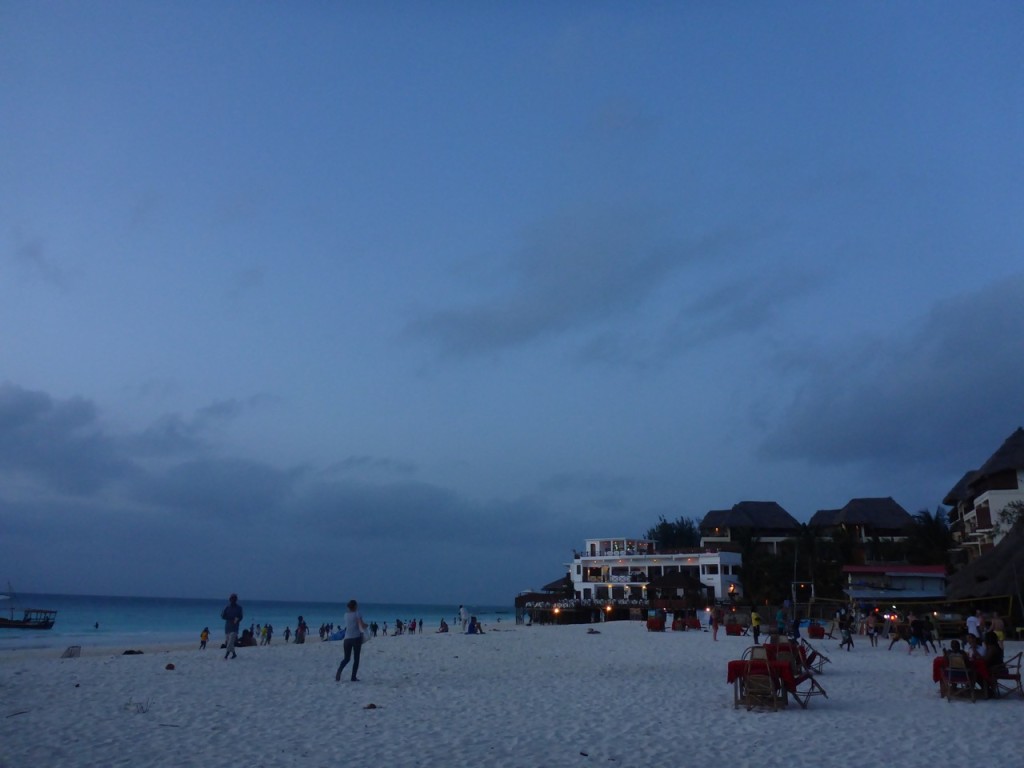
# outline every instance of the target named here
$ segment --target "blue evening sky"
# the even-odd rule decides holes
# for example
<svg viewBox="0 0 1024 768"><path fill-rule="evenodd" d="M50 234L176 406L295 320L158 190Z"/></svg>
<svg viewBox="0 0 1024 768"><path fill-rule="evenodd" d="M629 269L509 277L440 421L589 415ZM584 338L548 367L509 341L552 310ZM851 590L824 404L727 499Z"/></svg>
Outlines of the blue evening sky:
<svg viewBox="0 0 1024 768"><path fill-rule="evenodd" d="M857 497L892 496L910 512L935 508L963 473L980 465L1024 419L1024 13L1019 2L710 3L544 2L2 2L0 6L0 564L22 591L304 599L492 603L555 579L587 536L641 536L658 518L697 517L743 500L776 500L799 520Z"/></svg>

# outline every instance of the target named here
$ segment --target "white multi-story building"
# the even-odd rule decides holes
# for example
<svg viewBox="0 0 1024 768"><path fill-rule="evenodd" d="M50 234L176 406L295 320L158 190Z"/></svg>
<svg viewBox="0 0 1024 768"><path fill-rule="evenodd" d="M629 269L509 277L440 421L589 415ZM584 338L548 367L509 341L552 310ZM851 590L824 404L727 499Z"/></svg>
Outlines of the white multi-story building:
<svg viewBox="0 0 1024 768"><path fill-rule="evenodd" d="M1001 513L1015 503L1024 503L1024 428L1018 428L988 460L980 469L966 473L942 501L952 508L949 513L951 531L958 546L967 552L968 559L973 559L990 550L1001 541L1010 528L1001 521Z"/></svg>
<svg viewBox="0 0 1024 768"><path fill-rule="evenodd" d="M705 548L686 551L658 552L656 542L652 540L625 538L586 539L583 551L577 552L568 567L576 599L583 601L635 600L646 601L654 595L648 595L648 585L653 581L676 574L689 577L705 589L710 599L743 596L739 576L742 560L739 553Z"/></svg>

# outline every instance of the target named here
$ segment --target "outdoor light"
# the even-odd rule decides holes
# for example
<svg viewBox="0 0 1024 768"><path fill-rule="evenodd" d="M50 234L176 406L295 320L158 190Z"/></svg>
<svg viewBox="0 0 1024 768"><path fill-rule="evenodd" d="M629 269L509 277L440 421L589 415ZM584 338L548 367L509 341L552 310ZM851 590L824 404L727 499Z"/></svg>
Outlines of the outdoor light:
<svg viewBox="0 0 1024 768"><path fill-rule="evenodd" d="M556 614L560 613L560 608L556 607L555 607L553 612Z"/></svg>
<svg viewBox="0 0 1024 768"><path fill-rule="evenodd" d="M607 612L611 612L612 608L611 605L607 605L605 608L605 609Z"/></svg>

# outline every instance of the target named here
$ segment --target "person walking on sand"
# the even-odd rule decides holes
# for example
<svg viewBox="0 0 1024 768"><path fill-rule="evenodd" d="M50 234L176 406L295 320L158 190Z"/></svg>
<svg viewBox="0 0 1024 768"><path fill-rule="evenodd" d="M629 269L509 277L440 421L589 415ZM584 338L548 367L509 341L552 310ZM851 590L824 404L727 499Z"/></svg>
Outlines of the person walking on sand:
<svg viewBox="0 0 1024 768"><path fill-rule="evenodd" d="M360 659L361 646L363 641L362 633L367 627L358 609L357 601L353 599L347 603L348 610L345 616L345 635L343 643L344 657L336 672L335 681L340 681L342 672L351 659L353 663L351 675L351 681L358 681L357 675Z"/></svg>
<svg viewBox="0 0 1024 768"><path fill-rule="evenodd" d="M868 614L866 621L866 633L872 647L877 647L878 643L877 617L873 611Z"/></svg>
<svg viewBox="0 0 1024 768"><path fill-rule="evenodd" d="M200 650L206 650L207 644L209 637L209 628L205 626L200 635Z"/></svg>
<svg viewBox="0 0 1024 768"><path fill-rule="evenodd" d="M459 619L461 623L463 633L465 633L468 627L468 621L469 617L468 612L464 605L460 605L459 610Z"/></svg>
<svg viewBox="0 0 1024 768"><path fill-rule="evenodd" d="M238 638L238 631L243 615L243 609L238 603L238 599L237 594L232 593L229 598L229 603L222 612L221 617L225 622L226 644L226 649L225 660L229 657L236 658L235 646Z"/></svg>

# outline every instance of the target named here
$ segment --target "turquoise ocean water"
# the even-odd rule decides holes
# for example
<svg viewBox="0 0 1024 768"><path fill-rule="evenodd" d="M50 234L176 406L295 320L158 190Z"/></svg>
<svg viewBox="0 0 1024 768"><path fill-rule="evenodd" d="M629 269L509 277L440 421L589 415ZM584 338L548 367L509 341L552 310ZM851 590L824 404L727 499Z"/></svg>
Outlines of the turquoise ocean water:
<svg viewBox="0 0 1024 768"><path fill-rule="evenodd" d="M220 614L227 601L223 599L200 599L34 594L18 593L17 606L58 610L56 622L52 630L40 631L0 629L0 651L37 648L64 648L71 645L86 647L123 647L127 649L147 644L191 642L198 644L199 632L209 626L212 645L219 645L223 638L223 624ZM302 614L316 641L319 625L326 623L342 624L345 608L343 603L248 600L240 598L244 613L243 625L270 623L274 628L274 643L284 643L283 632L287 626L294 632L298 616ZM436 630L442 617L451 622L458 611L458 605L435 605L360 603L360 610L367 622L387 623L390 630L396 619L424 621L427 631ZM501 621L514 621L514 606L484 606L466 605L467 609L486 625Z"/></svg>

